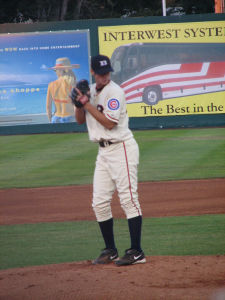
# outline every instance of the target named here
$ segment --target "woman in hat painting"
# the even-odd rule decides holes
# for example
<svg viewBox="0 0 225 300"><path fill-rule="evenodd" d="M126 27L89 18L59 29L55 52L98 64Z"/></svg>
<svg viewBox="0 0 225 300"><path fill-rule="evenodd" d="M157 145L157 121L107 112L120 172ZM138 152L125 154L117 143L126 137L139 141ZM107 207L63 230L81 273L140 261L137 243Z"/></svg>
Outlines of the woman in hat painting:
<svg viewBox="0 0 225 300"><path fill-rule="evenodd" d="M65 58L57 58L55 67L49 68L56 72L58 79L49 83L48 87L46 103L46 109L49 121L49 122L54 123L64 123L71 122L75 121L74 112L74 107L69 96L72 88L76 86L76 77L72 69L75 68L79 68L79 64L71 64L69 58L63 57ZM52 102L54 102L55 107L55 111L52 115Z"/></svg>

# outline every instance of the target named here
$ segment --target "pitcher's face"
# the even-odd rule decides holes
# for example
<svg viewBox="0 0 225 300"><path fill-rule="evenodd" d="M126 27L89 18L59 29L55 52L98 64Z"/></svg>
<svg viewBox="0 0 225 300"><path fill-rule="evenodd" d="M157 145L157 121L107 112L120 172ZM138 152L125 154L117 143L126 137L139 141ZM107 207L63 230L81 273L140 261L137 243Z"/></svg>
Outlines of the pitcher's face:
<svg viewBox="0 0 225 300"><path fill-rule="evenodd" d="M93 75L95 79L97 88L100 88L108 84L110 80L110 73L102 74L104 75L97 74L93 72Z"/></svg>

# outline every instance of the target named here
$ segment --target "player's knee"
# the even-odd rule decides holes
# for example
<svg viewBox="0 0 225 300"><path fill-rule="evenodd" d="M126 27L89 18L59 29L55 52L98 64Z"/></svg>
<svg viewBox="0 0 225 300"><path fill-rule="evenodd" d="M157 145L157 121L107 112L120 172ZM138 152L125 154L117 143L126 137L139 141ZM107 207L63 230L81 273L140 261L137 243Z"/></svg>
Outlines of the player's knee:
<svg viewBox="0 0 225 300"><path fill-rule="evenodd" d="M129 199L129 200L121 202L121 206L124 211L127 218L127 219L135 217L142 215L142 213L139 201L136 199Z"/></svg>
<svg viewBox="0 0 225 300"><path fill-rule="evenodd" d="M111 218L112 218L112 215L111 208L110 204L106 203L100 203L96 204L92 204L93 209L97 220L98 222L102 222Z"/></svg>

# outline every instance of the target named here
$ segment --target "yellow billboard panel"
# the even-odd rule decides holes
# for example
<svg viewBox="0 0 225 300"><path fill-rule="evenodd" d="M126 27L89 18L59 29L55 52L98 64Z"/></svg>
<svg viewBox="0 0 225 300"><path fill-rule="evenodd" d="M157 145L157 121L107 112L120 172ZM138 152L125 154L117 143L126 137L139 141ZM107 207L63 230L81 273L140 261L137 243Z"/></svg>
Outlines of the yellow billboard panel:
<svg viewBox="0 0 225 300"><path fill-rule="evenodd" d="M168 116L183 115L206 114L210 114L225 113L225 97L221 105L221 99L213 97L212 93L209 98L205 95L196 96L192 97L188 97L173 99L173 101L169 100L165 100L160 102L156 105L148 105L144 103L136 103L127 105L127 110L130 117L135 117ZM221 93L221 98L224 94Z"/></svg>
<svg viewBox="0 0 225 300"><path fill-rule="evenodd" d="M170 23L164 24L145 24L118 26L109 26L99 27L99 45L100 53L110 57L114 71L111 78L124 89L126 97L129 116L135 117L152 116L165 116L176 115L224 113L225 107L225 21L213 21L211 22Z"/></svg>
<svg viewBox="0 0 225 300"><path fill-rule="evenodd" d="M100 52L106 55L111 56L114 49L121 45L132 43L204 43L225 43L225 21L214 21L210 22L177 23L155 24L145 24L131 25L113 26L109 26L99 27L99 34Z"/></svg>

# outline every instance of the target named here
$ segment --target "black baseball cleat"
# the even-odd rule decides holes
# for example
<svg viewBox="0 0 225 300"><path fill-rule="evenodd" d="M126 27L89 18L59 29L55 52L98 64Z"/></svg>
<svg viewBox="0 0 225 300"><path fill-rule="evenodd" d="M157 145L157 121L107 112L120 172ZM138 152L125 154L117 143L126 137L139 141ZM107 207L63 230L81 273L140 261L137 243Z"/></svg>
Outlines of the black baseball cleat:
<svg viewBox="0 0 225 300"><path fill-rule="evenodd" d="M141 263L145 263L146 261L146 259L143 251L139 251L135 249L128 249L125 251L125 255L121 258L119 259L114 263L118 266L123 266L137 264Z"/></svg>
<svg viewBox="0 0 225 300"><path fill-rule="evenodd" d="M100 255L100 256L93 261L92 264L108 264L116 260L117 258L118 260L118 254L117 249L111 249L105 248Z"/></svg>

